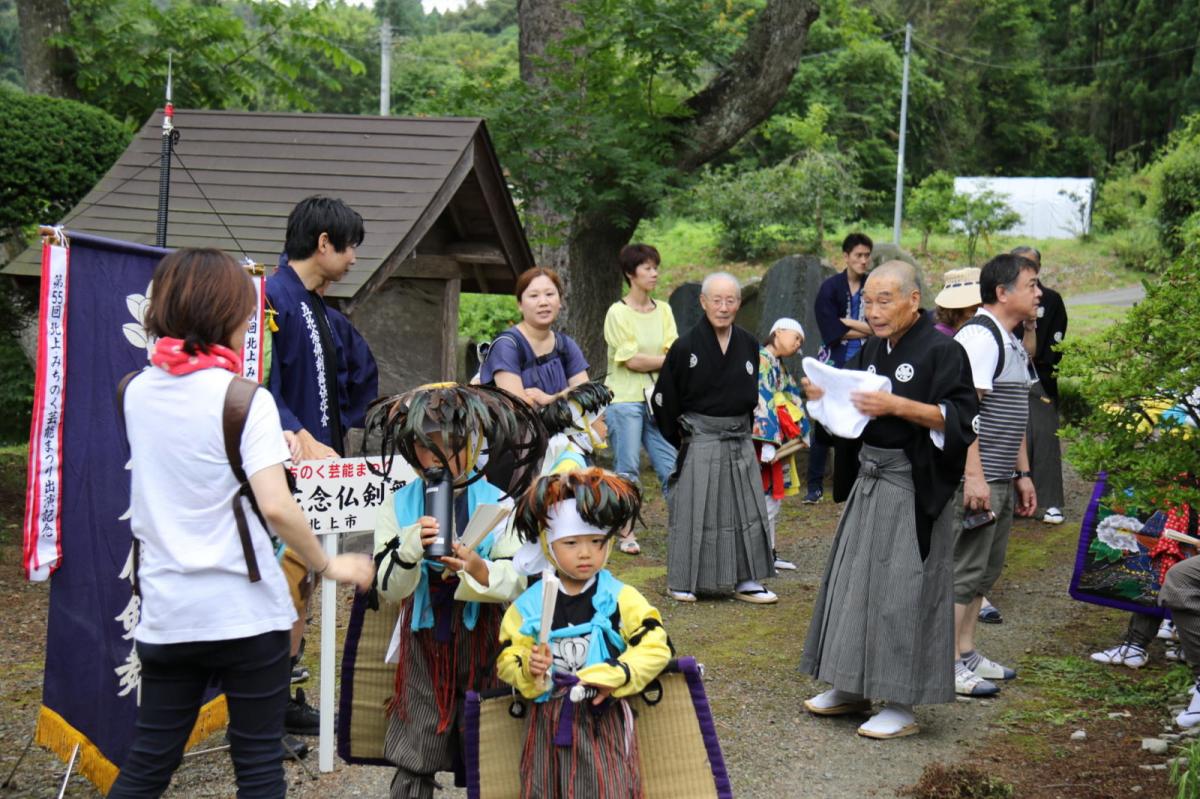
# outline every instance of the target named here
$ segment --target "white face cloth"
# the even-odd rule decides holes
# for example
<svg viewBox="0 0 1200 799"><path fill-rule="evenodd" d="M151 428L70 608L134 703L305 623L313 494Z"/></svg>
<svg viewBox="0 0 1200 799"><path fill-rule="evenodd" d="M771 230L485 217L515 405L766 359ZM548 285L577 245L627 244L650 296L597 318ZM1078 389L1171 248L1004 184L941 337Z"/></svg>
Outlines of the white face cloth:
<svg viewBox="0 0 1200 799"><path fill-rule="evenodd" d="M854 391L883 391L891 393L891 380L885 376L864 371L839 369L826 365L811 357L805 357L802 362L805 374L811 382L825 392L820 400L807 402L806 407L811 417L821 424L832 434L841 438L854 439L859 437L871 418L857 410L851 401L850 394Z"/></svg>
<svg viewBox="0 0 1200 799"><path fill-rule="evenodd" d="M569 439L584 453L590 453L597 449L607 448L605 442L600 440L592 428L593 423L604 416L607 406L602 407L597 413L586 413L578 402L570 401L569 406L572 416L573 429L565 431Z"/></svg>

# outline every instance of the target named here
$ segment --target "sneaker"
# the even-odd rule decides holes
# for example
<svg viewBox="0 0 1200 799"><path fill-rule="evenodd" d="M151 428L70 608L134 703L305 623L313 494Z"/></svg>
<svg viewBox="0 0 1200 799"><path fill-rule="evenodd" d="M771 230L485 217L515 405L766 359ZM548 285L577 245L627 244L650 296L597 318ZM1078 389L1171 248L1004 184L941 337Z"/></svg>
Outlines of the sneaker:
<svg viewBox="0 0 1200 799"><path fill-rule="evenodd" d="M802 504L816 504L823 498L823 490L820 488L810 488L802 501Z"/></svg>
<svg viewBox="0 0 1200 799"><path fill-rule="evenodd" d="M999 688L993 683L977 675L959 661L955 661L955 691L958 695L977 698L982 697L993 696L999 693Z"/></svg>
<svg viewBox="0 0 1200 799"><path fill-rule="evenodd" d="M1172 642L1167 644L1164 654L1165 659L1172 662L1183 662L1184 658L1179 644L1175 642Z"/></svg>
<svg viewBox="0 0 1200 799"><path fill-rule="evenodd" d="M295 684L306 682L311 677L310 670L305 665L298 664L292 668L290 683Z"/></svg>
<svg viewBox="0 0 1200 799"><path fill-rule="evenodd" d="M963 664L971 671L986 680L1011 680L1017 676L1015 670L1003 666L983 656L977 651L963 657Z"/></svg>
<svg viewBox="0 0 1200 799"><path fill-rule="evenodd" d="M1172 621L1168 619L1164 619L1159 626L1156 637L1163 640L1178 640L1174 625Z"/></svg>
<svg viewBox="0 0 1200 799"><path fill-rule="evenodd" d="M1093 653L1090 657L1092 661L1109 665L1121 665L1134 669L1140 668L1148 662L1148 655L1144 648L1129 642L1125 642L1117 646L1103 651Z"/></svg>
<svg viewBox="0 0 1200 799"><path fill-rule="evenodd" d="M309 746L304 740L293 735L285 734L281 740L284 760L291 759L300 760L306 757L310 750Z"/></svg>
<svg viewBox="0 0 1200 799"><path fill-rule="evenodd" d="M668 592L671 598L679 602L692 603L696 602L697 598L695 594L691 592L670 590Z"/></svg>
<svg viewBox="0 0 1200 799"><path fill-rule="evenodd" d="M1060 509L1053 507L1047 509L1047 511L1041 520L1045 523L1057 525L1064 523L1064 517Z"/></svg>
<svg viewBox="0 0 1200 799"><path fill-rule="evenodd" d="M1200 695L1193 691L1188 708L1181 713L1176 718L1176 723L1180 728L1189 729L1200 725Z"/></svg>
<svg viewBox="0 0 1200 799"><path fill-rule="evenodd" d="M320 715L318 710L307 704L305 693L302 688L297 688L294 697L289 699L285 714L285 731L293 735L314 736L319 734Z"/></svg>
<svg viewBox="0 0 1200 799"><path fill-rule="evenodd" d="M779 557L778 552L773 552L774 566L777 571L785 570L789 571L793 571L797 568L794 563Z"/></svg>

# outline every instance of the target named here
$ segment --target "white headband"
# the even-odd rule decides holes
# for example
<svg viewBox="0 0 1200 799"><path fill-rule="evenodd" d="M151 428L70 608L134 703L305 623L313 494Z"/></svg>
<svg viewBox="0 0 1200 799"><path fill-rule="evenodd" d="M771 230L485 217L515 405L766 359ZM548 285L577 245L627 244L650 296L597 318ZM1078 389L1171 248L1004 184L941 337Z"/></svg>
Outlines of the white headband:
<svg viewBox="0 0 1200 799"><path fill-rule="evenodd" d="M785 317L776 320L769 333L773 333L779 330L789 330L798 333L801 337L805 336L804 331L800 323L796 319Z"/></svg>
<svg viewBox="0 0 1200 799"><path fill-rule="evenodd" d="M547 515L546 534L547 543L551 543L568 537L585 535L608 536L608 531L590 524L583 519L579 513L576 500L572 498L560 501L553 506Z"/></svg>

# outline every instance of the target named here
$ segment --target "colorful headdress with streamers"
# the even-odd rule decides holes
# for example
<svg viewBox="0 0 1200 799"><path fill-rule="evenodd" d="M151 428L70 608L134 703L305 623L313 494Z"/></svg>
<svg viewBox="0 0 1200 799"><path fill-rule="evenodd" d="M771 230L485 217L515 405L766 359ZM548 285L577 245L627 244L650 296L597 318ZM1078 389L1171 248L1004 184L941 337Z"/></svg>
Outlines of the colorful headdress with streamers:
<svg viewBox="0 0 1200 799"><path fill-rule="evenodd" d="M574 535L597 535L615 536L640 519L641 497L637 486L627 479L608 471L594 467L539 478L517 502L513 525L525 544L513 560L524 573L538 573L553 561L550 541Z"/></svg>
<svg viewBox="0 0 1200 799"><path fill-rule="evenodd" d="M565 395L542 407L539 412L549 435L563 434L585 453L603 447L592 429L593 422L603 415L614 396L612 391L600 381L590 381L571 388Z"/></svg>
<svg viewBox="0 0 1200 799"><path fill-rule="evenodd" d="M428 384L398 395L380 398L368 408L365 423L364 448L378 446L382 462L379 468L370 466L375 473L388 474L397 452L415 469L422 470L415 451L418 444L433 453L446 470L457 453L465 451L466 459L459 487L483 478L481 455L486 452L503 453L511 457L511 478L498 487L515 497L523 493L538 474L540 462L546 449L547 433L539 415L530 405L499 387L448 382ZM440 443L433 438L440 433Z"/></svg>

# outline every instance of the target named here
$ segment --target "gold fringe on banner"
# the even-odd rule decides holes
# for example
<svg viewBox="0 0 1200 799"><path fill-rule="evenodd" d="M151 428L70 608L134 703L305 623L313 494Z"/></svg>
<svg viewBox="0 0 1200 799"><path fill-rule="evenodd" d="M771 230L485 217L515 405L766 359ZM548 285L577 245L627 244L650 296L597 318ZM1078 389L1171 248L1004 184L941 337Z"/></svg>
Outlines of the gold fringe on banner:
<svg viewBox="0 0 1200 799"><path fill-rule="evenodd" d="M107 794L118 776L119 770L89 739L72 726L56 712L43 705L40 709L34 739L35 743L47 749L59 757L64 763L68 761L76 745L80 746L75 768L102 793ZM227 725L228 715L225 695L221 694L203 706L185 748L190 748Z"/></svg>

